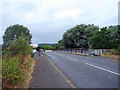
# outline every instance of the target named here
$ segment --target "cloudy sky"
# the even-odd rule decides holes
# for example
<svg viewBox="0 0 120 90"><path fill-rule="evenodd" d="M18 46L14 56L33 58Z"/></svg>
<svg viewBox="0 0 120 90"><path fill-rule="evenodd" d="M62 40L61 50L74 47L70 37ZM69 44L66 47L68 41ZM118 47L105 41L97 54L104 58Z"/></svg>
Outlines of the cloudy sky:
<svg viewBox="0 0 120 90"><path fill-rule="evenodd" d="M18 24L24 25L25 27L29 27L28 28L32 34L33 38L32 39L33 44L40 43L54 43L58 41L63 38L62 37L63 33L70 28L74 27L75 25L84 24L93 24L97 25L101 27L112 25L117 25L118 23L118 1L120 0L4 0L0 1L0 18L2 18L2 23L0 21L0 24L2 24L2 29L0 31L0 36L3 36L4 33L6 28L11 25ZM2 40L1 38L0 41Z"/></svg>

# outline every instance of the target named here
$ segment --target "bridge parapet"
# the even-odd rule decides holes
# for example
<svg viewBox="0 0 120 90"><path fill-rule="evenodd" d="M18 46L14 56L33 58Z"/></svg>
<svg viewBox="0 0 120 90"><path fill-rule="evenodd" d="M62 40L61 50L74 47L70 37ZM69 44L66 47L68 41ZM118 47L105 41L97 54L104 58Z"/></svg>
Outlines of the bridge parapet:
<svg viewBox="0 0 120 90"><path fill-rule="evenodd" d="M57 49L52 51L58 51L70 53L74 53L84 55L94 56L92 55L96 56L100 56L104 53L117 50L118 49L87 49L73 48L69 48L65 49Z"/></svg>

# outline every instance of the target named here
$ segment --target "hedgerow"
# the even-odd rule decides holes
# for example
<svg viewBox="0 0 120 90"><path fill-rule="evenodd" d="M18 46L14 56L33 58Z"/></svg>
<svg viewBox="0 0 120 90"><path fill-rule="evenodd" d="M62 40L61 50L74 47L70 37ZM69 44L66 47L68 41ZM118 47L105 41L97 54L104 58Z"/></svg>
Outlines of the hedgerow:
<svg viewBox="0 0 120 90"><path fill-rule="evenodd" d="M14 41L12 41L8 48L9 48L8 51L4 50L2 61L2 87L5 88L24 88L26 84L26 79L29 78L29 71L32 64L32 60L33 61L31 57L32 49L31 47L24 38L23 35L23 33L21 37L20 35L19 38Z"/></svg>

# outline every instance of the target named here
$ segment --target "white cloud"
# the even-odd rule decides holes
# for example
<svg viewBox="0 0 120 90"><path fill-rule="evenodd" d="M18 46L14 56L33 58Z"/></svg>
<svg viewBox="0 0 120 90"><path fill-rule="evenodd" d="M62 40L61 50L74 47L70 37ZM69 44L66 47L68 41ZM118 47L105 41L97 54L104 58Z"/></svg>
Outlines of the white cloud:
<svg viewBox="0 0 120 90"><path fill-rule="evenodd" d="M84 23L85 24L93 24L101 26L113 24L113 25L118 23L113 19L117 18L118 1L120 0L2 0L3 5L2 8L2 16L3 24L2 22L3 27L2 31L6 29L9 25L17 24L22 24L26 26L34 33L33 35L33 41L37 43L38 42L42 41L43 42L52 41L50 42L60 40L61 37L65 30L70 28L78 24ZM54 34L54 37L48 35L50 33ZM34 40L35 39L37 34L39 35L36 37L41 39ZM48 33L46 37L46 32ZM55 32L59 32L59 34L58 34ZM53 38L56 36L58 38ZM40 36L39 34L40 32Z"/></svg>
<svg viewBox="0 0 120 90"><path fill-rule="evenodd" d="M33 20L34 18L34 13L30 12L29 12L25 14L25 19L29 21L29 20Z"/></svg>
<svg viewBox="0 0 120 90"><path fill-rule="evenodd" d="M70 9L72 10L61 11L57 13L54 14L55 18L59 19L68 17L76 19L80 16L79 15L84 11L77 9Z"/></svg>
<svg viewBox="0 0 120 90"><path fill-rule="evenodd" d="M24 15L26 22L31 23L43 23L48 21L48 17L46 12L38 11L36 12L29 12L24 14Z"/></svg>

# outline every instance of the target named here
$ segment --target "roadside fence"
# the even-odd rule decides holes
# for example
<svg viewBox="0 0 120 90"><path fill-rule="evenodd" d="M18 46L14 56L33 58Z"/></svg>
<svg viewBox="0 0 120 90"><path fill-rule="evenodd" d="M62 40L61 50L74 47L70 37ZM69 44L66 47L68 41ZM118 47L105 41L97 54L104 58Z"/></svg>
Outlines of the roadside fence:
<svg viewBox="0 0 120 90"><path fill-rule="evenodd" d="M57 49L52 51L57 51L69 53L74 53L84 55L86 55L93 56L91 55L100 56L104 53L106 53L112 51L116 51L118 49L87 49L73 48L69 48L65 49Z"/></svg>

